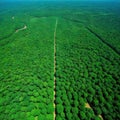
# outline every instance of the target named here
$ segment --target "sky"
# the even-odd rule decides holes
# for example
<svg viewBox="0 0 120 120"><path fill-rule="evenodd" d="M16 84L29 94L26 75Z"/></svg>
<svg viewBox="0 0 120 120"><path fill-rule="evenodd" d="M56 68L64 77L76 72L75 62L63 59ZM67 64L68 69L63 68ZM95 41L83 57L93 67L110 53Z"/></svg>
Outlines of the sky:
<svg viewBox="0 0 120 120"><path fill-rule="evenodd" d="M108 1L106 2L115 1L113 2L118 1L116 2L120 1L120 0L0 0L0 1L4 2L5 1L11 2L16 1L23 1L21 2L31 1L35 2L36 1Z"/></svg>
<svg viewBox="0 0 120 120"><path fill-rule="evenodd" d="M110 0L0 0L1 1L112 1ZM111 0L114 1L120 1L120 0Z"/></svg>

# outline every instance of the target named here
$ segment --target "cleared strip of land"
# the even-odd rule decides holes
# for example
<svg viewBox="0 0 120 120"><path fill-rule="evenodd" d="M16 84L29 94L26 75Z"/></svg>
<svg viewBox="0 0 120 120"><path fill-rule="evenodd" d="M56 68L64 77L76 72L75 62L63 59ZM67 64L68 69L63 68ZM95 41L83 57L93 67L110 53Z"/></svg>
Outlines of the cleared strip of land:
<svg viewBox="0 0 120 120"><path fill-rule="evenodd" d="M105 41L107 40L105 40L98 34L90 28L89 27L85 27L87 30L93 34L106 45L112 49L116 54L120 55L120 52L113 46L107 42ZM77 20L75 19L71 19L63 17L61 18L74 22L82 24L85 26L84 22L82 21Z"/></svg>
<svg viewBox="0 0 120 120"><path fill-rule="evenodd" d="M7 44L10 43L10 40L8 38L15 34L14 33L17 33L20 31L27 29L27 26L25 25L23 28L18 29L17 30L12 32L12 33L9 34L10 34L2 38L0 38L0 46L3 46ZM3 40L4 42L2 42ZM6 39L6 40L5 39ZM4 40L5 40L5 41Z"/></svg>
<svg viewBox="0 0 120 120"><path fill-rule="evenodd" d="M99 35L91 29L88 27L86 27L87 30L93 34L106 45L112 49L116 54L120 55L120 53L117 49L107 42L105 41L107 40L105 40Z"/></svg>
<svg viewBox="0 0 120 120"><path fill-rule="evenodd" d="M55 28L54 33L54 104L53 102L54 106L54 120L56 119L56 115L55 110L56 106L55 104L55 100L56 90L55 92L56 88L56 75L55 77L56 71L56 34L57 26L58 22L56 18Z"/></svg>
<svg viewBox="0 0 120 120"><path fill-rule="evenodd" d="M81 21L76 19L72 19L64 17L61 18L68 20L72 22L75 22L80 24L84 24L84 21Z"/></svg>

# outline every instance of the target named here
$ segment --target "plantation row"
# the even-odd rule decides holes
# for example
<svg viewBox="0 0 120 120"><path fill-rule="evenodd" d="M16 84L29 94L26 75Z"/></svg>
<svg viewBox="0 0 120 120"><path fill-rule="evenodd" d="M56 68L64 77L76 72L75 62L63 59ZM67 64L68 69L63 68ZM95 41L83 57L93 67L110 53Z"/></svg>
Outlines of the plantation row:
<svg viewBox="0 0 120 120"><path fill-rule="evenodd" d="M80 27L76 26L76 27L69 22L64 20L59 21L57 32L57 57L56 90L56 111L57 115L56 119L59 120L70 120L77 119L84 120L93 119L98 120L102 119L98 116L101 115L105 120L109 119L110 120L114 120L120 118L119 113L119 107L118 109L120 99L118 93L119 95L119 84L120 72L119 74L120 69L118 67L120 64L120 57L114 52L108 46L103 44L100 40L81 25ZM91 109L85 107L86 102L87 104L88 102L91 107ZM63 26L65 27L60 27Z"/></svg>
<svg viewBox="0 0 120 120"><path fill-rule="evenodd" d="M118 50L119 44L118 37L112 38L108 40L109 36L105 31L109 31L109 28L103 26L107 23L107 17L104 16L102 20L103 25L96 23L101 21L100 17L95 17L101 14L101 10L95 11L95 8L90 10L91 6L86 9L83 4L73 4L73 7L70 3L61 4L53 3L55 4L43 3L28 5L25 6L21 4L17 9L15 4L10 8L4 8L0 12L1 17L0 20L0 87L0 120L54 120L54 111L56 115L56 120L102 120L100 119L109 120L116 120L120 119L119 101L120 101L119 91L120 67L120 56L107 45L102 42L99 38L92 33L86 28L87 26L98 34L114 47ZM58 21L56 32L56 73L54 74L54 36L56 17ZM116 24L111 28L112 36L115 32L119 36L118 32L114 31L113 28L119 29ZM16 30L24 27L26 24L27 29L15 33ZM56 92L55 99L55 110L54 107L54 92ZM54 75L56 80L55 89L54 88ZM113 19L117 19L115 15ZM110 21L108 23L111 27ZM53 8L57 6L57 9ZM13 15L15 19L12 19ZM90 12L94 11L94 13Z"/></svg>
<svg viewBox="0 0 120 120"><path fill-rule="evenodd" d="M21 31L18 32L0 42L2 45L4 42L4 46L0 46L0 85L0 120L36 120L34 119L41 120L52 120L53 118L54 107L53 104L53 100L54 80L53 82L54 73L53 66L54 68L53 61L54 53L53 47L54 43L53 40L54 26L55 20L54 18L50 18L46 20L44 19L33 21L31 17L30 23L29 21L27 25L28 29ZM19 22L15 18L14 22L15 21ZM24 21L26 20L25 18Z"/></svg>
<svg viewBox="0 0 120 120"><path fill-rule="evenodd" d="M102 38L103 38L105 42L114 48L120 56L120 38L119 30L120 32L120 18L118 10L119 12L120 10L120 4L116 3L109 3L109 6L107 2L103 4L102 2L98 3L90 3L90 5L86 7L83 6L78 4L77 6L76 4L76 9L73 11L68 10L72 13L70 15L69 13L64 15L65 14L60 15L65 19L71 21L74 23L81 24L85 25L84 26L89 28L97 34ZM114 10L114 7L112 10L111 6L114 4L116 6ZM94 7L91 7L91 4L93 4ZM95 5L98 6L100 7L95 7ZM86 5L85 2L83 5ZM79 6L79 8L77 7Z"/></svg>

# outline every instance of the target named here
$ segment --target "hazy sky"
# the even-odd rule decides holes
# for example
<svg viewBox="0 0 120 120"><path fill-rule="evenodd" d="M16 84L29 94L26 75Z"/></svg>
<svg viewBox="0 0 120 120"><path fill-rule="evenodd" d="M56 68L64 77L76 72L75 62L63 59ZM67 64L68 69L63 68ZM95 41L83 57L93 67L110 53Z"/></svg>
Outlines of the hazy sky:
<svg viewBox="0 0 120 120"><path fill-rule="evenodd" d="M1 1L120 1L118 0L0 0Z"/></svg>
<svg viewBox="0 0 120 120"><path fill-rule="evenodd" d="M23 1L21 2L30 1L34 1L32 2L37 1L108 1L106 2L114 1L112 2L118 1L116 2L120 1L120 0L0 0L1 1L5 2L3 1L10 1L8 2L12 1L10 2L15 1Z"/></svg>

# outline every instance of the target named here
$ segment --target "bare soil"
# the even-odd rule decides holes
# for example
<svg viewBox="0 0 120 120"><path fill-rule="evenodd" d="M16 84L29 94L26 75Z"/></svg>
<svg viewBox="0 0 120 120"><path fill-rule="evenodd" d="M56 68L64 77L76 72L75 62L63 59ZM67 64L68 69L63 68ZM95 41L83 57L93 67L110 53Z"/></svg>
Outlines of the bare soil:
<svg viewBox="0 0 120 120"><path fill-rule="evenodd" d="M27 29L27 28L26 24L23 28L17 29L15 33L16 33L23 30Z"/></svg>
<svg viewBox="0 0 120 120"><path fill-rule="evenodd" d="M56 71L56 34L57 26L58 22L56 18L55 28L54 35L54 104L53 102L54 110L54 114L53 112L54 116L54 120L55 120L56 116L55 110L56 106L55 104L55 100L56 90L55 92L56 84L56 79L55 75Z"/></svg>

